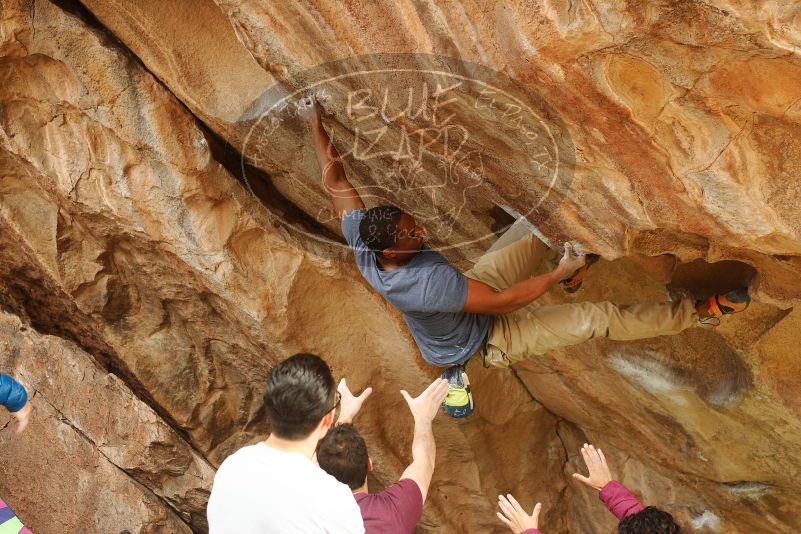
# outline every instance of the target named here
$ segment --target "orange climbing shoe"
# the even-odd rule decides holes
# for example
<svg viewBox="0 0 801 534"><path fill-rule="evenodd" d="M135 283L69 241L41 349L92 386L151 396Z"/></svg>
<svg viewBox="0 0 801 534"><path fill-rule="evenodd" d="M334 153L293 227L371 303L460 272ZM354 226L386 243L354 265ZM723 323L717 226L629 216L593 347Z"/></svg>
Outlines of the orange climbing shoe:
<svg viewBox="0 0 801 534"><path fill-rule="evenodd" d="M563 286L564 291L568 293L574 293L582 287L583 279L587 271L591 265L598 261L600 257L598 254L590 254L585 255L585 265L577 270L568 278L561 281L560 282Z"/></svg>
<svg viewBox="0 0 801 534"><path fill-rule="evenodd" d="M708 299L709 313L711 317L718 317L743 311L747 308L750 303L750 299L747 286L733 289L726 293L713 296Z"/></svg>

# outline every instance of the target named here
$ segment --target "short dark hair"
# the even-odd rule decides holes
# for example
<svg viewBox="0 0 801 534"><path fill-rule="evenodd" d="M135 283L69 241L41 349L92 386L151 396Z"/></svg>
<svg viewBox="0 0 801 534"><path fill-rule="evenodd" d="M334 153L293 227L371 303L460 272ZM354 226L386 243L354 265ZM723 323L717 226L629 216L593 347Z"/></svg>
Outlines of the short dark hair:
<svg viewBox="0 0 801 534"><path fill-rule="evenodd" d="M381 254L384 250L393 246L397 243L398 235L398 231L397 227L403 213L401 209L395 206L389 205L377 206L366 211L359 225L359 231L361 239L369 249L375 253Z"/></svg>
<svg viewBox="0 0 801 534"><path fill-rule="evenodd" d="M336 389L335 382L328 364L317 355L306 353L298 353L286 359L270 370L266 380L264 402L271 419L271 432L280 438L292 440L302 439L309 436L322 419L334 406Z"/></svg>
<svg viewBox="0 0 801 534"><path fill-rule="evenodd" d="M358 431L353 425L345 423L332 428L318 444L317 451L317 459L320 467L339 481L347 485L353 490L360 488L365 482L367 476L369 458L366 443Z"/></svg>
<svg viewBox="0 0 801 534"><path fill-rule="evenodd" d="M681 528L674 520L671 514L650 505L640 512L629 516L623 519L618 526L618 534L681 534Z"/></svg>

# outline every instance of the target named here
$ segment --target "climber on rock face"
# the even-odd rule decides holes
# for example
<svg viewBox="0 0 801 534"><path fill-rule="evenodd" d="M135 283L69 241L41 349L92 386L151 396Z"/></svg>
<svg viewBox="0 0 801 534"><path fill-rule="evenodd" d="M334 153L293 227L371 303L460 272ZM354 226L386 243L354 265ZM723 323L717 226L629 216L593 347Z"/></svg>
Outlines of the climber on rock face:
<svg viewBox="0 0 801 534"><path fill-rule="evenodd" d="M210 534L258 534L268 532L307 534L313 533L364 534L364 527L359 509L348 487L323 471L313 460L317 444L333 424L334 414L340 398L328 364L316 355L301 353L290 357L271 369L266 380L264 403L271 422L271 432L267 439L259 443L241 448L222 462L215 476L207 509L207 514Z"/></svg>
<svg viewBox="0 0 801 534"><path fill-rule="evenodd" d="M395 534L412 534L421 516L435 466L436 451L432 423L448 390L448 382L438 378L414 399L406 391L400 391L412 412L414 423L412 450L413 461L403 472L398 481L381 492L371 494L368 490L367 475L374 468L364 440L352 422L370 391L370 387L357 398L351 393L343 379L339 387L342 400L341 414L336 426L318 443L317 457L320 467L341 482L350 487L361 510L366 534L391 532Z"/></svg>
<svg viewBox="0 0 801 534"><path fill-rule="evenodd" d="M608 302L596 303L585 302L540 307L528 306L561 280L567 292L578 290L589 264L596 259L574 254L568 243L556 267L550 272L535 276L542 259L551 251L532 234L483 255L464 275L438 253L424 246L425 232L409 214L394 206L379 206L367 210L358 193L347 178L338 153L323 127L319 103L309 101L314 146L324 185L331 196L335 213L342 221L342 231L353 252L360 272L375 290L400 310L424 358L434 365L448 368L442 376L452 385L444 405L452 417L465 417L473 411L473 405L464 365L474 356L481 356L485 366L504 367L558 348L578 344L596 337L606 337L616 340L633 340L680 333L706 319L744 310L750 301L747 290L742 288L701 301L686 297L670 302L620 306Z"/></svg>

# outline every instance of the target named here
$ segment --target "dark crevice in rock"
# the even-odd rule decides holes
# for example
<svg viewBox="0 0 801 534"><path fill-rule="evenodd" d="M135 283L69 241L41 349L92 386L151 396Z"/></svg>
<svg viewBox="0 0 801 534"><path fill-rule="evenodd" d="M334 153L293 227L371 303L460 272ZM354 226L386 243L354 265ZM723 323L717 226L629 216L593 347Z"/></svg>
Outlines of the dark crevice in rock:
<svg viewBox="0 0 801 534"><path fill-rule="evenodd" d="M108 462L131 479L134 483L138 485L142 491L147 492L175 513L176 517L186 525L191 528L191 524L184 519L184 512L174 507L171 502L155 493L151 488L146 485L141 483L138 477L124 468L118 465L108 456L103 452L103 448L90 437L84 430L77 426L58 408L52 403L39 390L34 390L33 396L40 399L48 405L57 415L59 421L69 427L84 440L92 445L92 448ZM200 530L193 530L197 532Z"/></svg>
<svg viewBox="0 0 801 534"><path fill-rule="evenodd" d="M224 139L194 113L136 54L94 15L88 7L74 0L56 0L53 2L63 10L77 17L89 27L99 32L118 49L132 59L143 71L147 73L166 91L175 99L187 113L193 117L206 139L213 159L221 165L234 177L285 226L295 227L305 233L318 236L323 240L344 243L343 239L315 220L286 197L274 186L269 176L263 171L247 163L240 152Z"/></svg>
<svg viewBox="0 0 801 534"><path fill-rule="evenodd" d="M542 408L544 410L554 417L557 421L557 429L556 434L562 444L564 450L565 462L569 456L569 452L558 430L558 425L563 422L566 421L575 426L575 424L550 411L537 397L528 386L524 380L520 377L517 371L511 365L509 368L523 389L528 393L532 400L538 403Z"/></svg>
<svg viewBox="0 0 801 534"><path fill-rule="evenodd" d="M558 416L554 415L557 419L557 421L555 433L561 444L564 452L564 462L566 466L569 462L570 455L568 446L567 446L565 438L562 434L563 433L562 426L566 423L576 426L562 418Z"/></svg>
<svg viewBox="0 0 801 534"><path fill-rule="evenodd" d="M517 371L513 366L509 366L509 368L517 380L530 396L532 400L536 401L539 404L544 406L543 404L534 394L528 387L524 380L520 377ZM557 418L559 416L553 415Z"/></svg>
<svg viewBox="0 0 801 534"><path fill-rule="evenodd" d="M491 219L490 229L498 235L502 235L506 231L518 220L512 215L501 207L496 204L493 204L493 208L488 213Z"/></svg>
<svg viewBox="0 0 801 534"><path fill-rule="evenodd" d="M91 356L101 369L118 377L138 399L155 411L163 421L173 429L189 447L208 460L207 456L194 446L188 434L175 420L152 396L124 361L99 333L101 329L92 318L83 313L77 306L70 295L66 294L39 263L25 243L13 239L14 231L0 216L0 308L20 317L21 321L41 334L58 337L76 345ZM169 506L165 499L160 499Z"/></svg>
<svg viewBox="0 0 801 534"><path fill-rule="evenodd" d="M158 404L115 350L97 333L99 329L91 318L82 312L73 301L43 269L38 268L38 262L22 242L10 243L13 230L0 218L0 251L7 261L0 261L0 286L4 308L20 318L41 334L56 336L75 344L94 358L102 368L122 379L135 395L152 408L180 433L180 426Z"/></svg>
<svg viewBox="0 0 801 534"><path fill-rule="evenodd" d="M134 57L123 43L98 20L90 10L77 0L48 0L63 11L79 19L88 27L102 34L110 44L122 51Z"/></svg>
<svg viewBox="0 0 801 534"><path fill-rule="evenodd" d="M331 231L306 213L293 203L274 186L269 176L263 171L247 163L242 154L222 138L197 117L195 117L198 125L205 135L212 157L219 163L264 205L284 226L295 227L305 233L320 237L327 241L332 241L344 244L344 239Z"/></svg>
<svg viewBox="0 0 801 534"><path fill-rule="evenodd" d="M539 400L514 368L511 365L509 368L523 389L528 393L531 398L541 406L541 408L554 417L557 421L555 433L561 444L563 450L564 462L566 465L569 461L570 452L563 437L560 433L560 425L562 425L566 422L574 427L579 428L576 424L552 412ZM562 494L560 492L560 499L562 498Z"/></svg>
<svg viewBox="0 0 801 534"><path fill-rule="evenodd" d="M757 270L752 266L742 262L733 260L726 260L715 262L708 262L701 259L686 263L680 263L673 274L671 286L683 288L689 291L698 298L706 298L716 294L725 292L735 287L747 287L757 274Z"/></svg>

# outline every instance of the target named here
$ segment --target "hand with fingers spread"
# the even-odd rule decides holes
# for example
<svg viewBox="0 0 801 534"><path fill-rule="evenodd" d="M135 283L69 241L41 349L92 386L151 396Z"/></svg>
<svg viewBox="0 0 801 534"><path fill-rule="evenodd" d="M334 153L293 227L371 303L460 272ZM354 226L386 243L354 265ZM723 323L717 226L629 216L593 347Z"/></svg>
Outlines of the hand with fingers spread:
<svg viewBox="0 0 801 534"><path fill-rule="evenodd" d="M437 413L448 392L448 380L438 379L433 382L417 397L413 398L403 389L401 393L408 405L416 422L432 421Z"/></svg>
<svg viewBox="0 0 801 534"><path fill-rule="evenodd" d="M566 277L571 275L585 264L586 258L584 254L574 254L573 248L571 243L567 242L564 246L564 253L558 265L557 270L560 276L564 276Z"/></svg>
<svg viewBox="0 0 801 534"><path fill-rule="evenodd" d="M355 396L348 388L345 377L339 382L337 390L341 396L340 407L340 413L337 422L338 424L351 423L360 410L364 402L372 392L372 387L366 388L359 396Z"/></svg>
<svg viewBox="0 0 801 534"><path fill-rule="evenodd" d="M510 493L505 497L499 494L498 499L498 505L501 511L496 514L501 521L505 524L516 534L520 534L531 529L538 529L538 519L541 508L541 503L536 504L530 516Z"/></svg>
<svg viewBox="0 0 801 534"><path fill-rule="evenodd" d="M584 476L578 473L574 473L573 477L583 483L600 491L612 480L611 474L607 462L601 449L596 449L592 444L584 444L581 450L582 456L589 472L589 476Z"/></svg>

